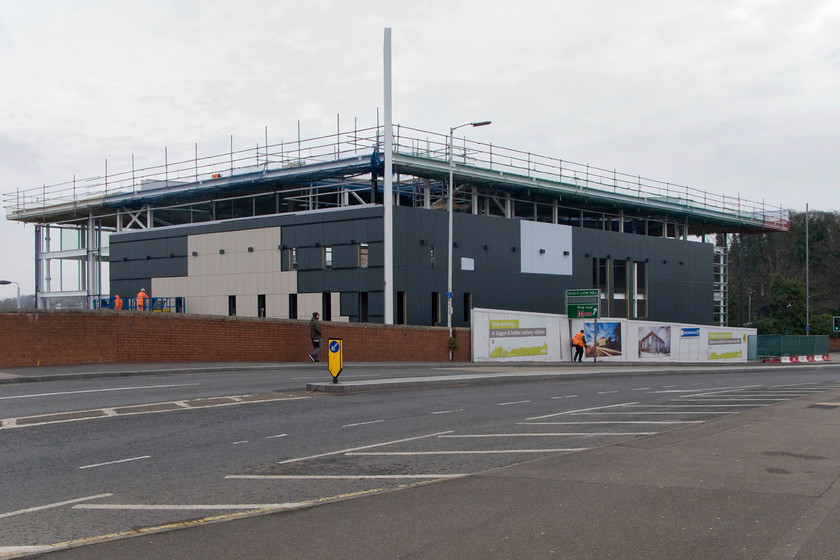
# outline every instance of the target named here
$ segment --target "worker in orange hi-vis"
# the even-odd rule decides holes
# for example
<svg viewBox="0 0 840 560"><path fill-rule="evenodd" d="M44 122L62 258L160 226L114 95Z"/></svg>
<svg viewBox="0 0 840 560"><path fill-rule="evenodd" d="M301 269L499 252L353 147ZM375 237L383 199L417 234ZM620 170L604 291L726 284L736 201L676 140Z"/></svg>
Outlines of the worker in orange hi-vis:
<svg viewBox="0 0 840 560"><path fill-rule="evenodd" d="M147 301L149 298L144 288L139 291L136 298L137 304L137 310L143 310L147 309L148 305Z"/></svg>
<svg viewBox="0 0 840 560"><path fill-rule="evenodd" d="M117 310L122 310L123 308L123 301L118 294L115 294L114 299L114 309Z"/></svg>

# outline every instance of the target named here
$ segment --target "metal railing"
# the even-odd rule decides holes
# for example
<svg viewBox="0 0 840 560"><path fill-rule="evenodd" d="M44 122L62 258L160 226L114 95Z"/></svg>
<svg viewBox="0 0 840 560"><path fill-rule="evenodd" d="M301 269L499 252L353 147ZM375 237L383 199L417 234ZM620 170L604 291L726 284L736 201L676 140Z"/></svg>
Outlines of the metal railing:
<svg viewBox="0 0 840 560"><path fill-rule="evenodd" d="M258 172L335 161L381 150L382 127L378 126L242 150L231 150L227 153L198 157L197 144L195 158L172 162L166 157L163 165L117 172L53 185L14 191L3 195L3 204L10 220L22 213L118 194L134 193L179 183L193 183ZM723 214L760 222L766 227L783 231L789 229L789 211L736 196L715 193L687 186L651 179L594 166L474 141L461 137L454 141L453 156L455 163L507 174L565 184L583 192L590 190L627 196ZM394 125L394 151L398 154L448 162L448 135Z"/></svg>

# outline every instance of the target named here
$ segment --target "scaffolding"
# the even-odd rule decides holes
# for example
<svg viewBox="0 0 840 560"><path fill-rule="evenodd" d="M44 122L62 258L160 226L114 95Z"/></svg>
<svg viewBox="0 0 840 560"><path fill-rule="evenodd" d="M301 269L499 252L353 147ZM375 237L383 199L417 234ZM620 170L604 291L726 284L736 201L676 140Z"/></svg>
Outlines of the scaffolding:
<svg viewBox="0 0 840 560"><path fill-rule="evenodd" d="M102 270L109 260L107 236L114 232L358 205L381 205L383 200L383 128L379 126L302 139L299 126L296 141L268 144L247 149L230 151L200 158L196 144L194 158L170 162L165 149L163 164L145 168L129 170L108 172L101 176L6 193L2 199L9 220L36 224L36 295L38 307L54 307L76 297L81 307L90 308L105 295ZM673 238L703 237L711 233L788 231L788 211L741 198L503 147L457 137L449 160L449 135L394 125L394 204L445 210L447 203L450 162L454 169L453 208L458 211ZM716 280L716 318L726 324L726 298L719 294ZM725 293L725 264L721 274ZM716 251L716 279L718 275L718 255Z"/></svg>

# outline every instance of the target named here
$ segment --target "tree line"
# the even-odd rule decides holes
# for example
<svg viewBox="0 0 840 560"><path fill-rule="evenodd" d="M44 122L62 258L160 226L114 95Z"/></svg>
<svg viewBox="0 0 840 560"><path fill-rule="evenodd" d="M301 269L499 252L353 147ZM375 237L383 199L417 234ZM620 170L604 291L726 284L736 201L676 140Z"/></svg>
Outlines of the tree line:
<svg viewBox="0 0 840 560"><path fill-rule="evenodd" d="M759 334L822 335L833 334L833 316L840 316L840 298L837 293L840 280L840 212L812 211L806 213L791 212L789 232L718 236L717 244L728 243L729 300L729 324L756 327ZM806 315L810 316L810 331L806 332Z"/></svg>

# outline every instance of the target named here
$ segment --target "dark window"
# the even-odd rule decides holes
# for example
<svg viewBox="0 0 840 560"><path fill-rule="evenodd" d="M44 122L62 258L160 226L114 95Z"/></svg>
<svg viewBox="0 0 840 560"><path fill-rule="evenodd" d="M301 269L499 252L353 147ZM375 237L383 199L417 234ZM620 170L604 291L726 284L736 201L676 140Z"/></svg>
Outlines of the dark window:
<svg viewBox="0 0 840 560"><path fill-rule="evenodd" d="M359 295L359 322L368 322L368 292L360 292Z"/></svg>
<svg viewBox="0 0 840 560"><path fill-rule="evenodd" d="M266 317L266 298L265 294L261 294L257 296L258 317L262 318Z"/></svg>
<svg viewBox="0 0 840 560"><path fill-rule="evenodd" d="M325 321L331 321L331 292L323 292L322 295L322 319Z"/></svg>
<svg viewBox="0 0 840 560"><path fill-rule="evenodd" d="M297 294L293 293L289 293L289 319L298 319L298 309Z"/></svg>
<svg viewBox="0 0 840 560"><path fill-rule="evenodd" d="M463 318L464 316L464 322L468 323L471 321L472 299L472 294L468 292L464 294L464 310L463 308L464 313Z"/></svg>
<svg viewBox="0 0 840 560"><path fill-rule="evenodd" d="M440 307L441 299L439 292L432 292L431 297L431 325L437 325L441 323L441 311Z"/></svg>
<svg viewBox="0 0 840 560"><path fill-rule="evenodd" d="M407 318L406 307L407 301L406 296L406 292L402 291L398 291L397 294L396 324L407 324Z"/></svg>
<svg viewBox="0 0 840 560"><path fill-rule="evenodd" d="M229 295L228 301L229 303L229 315L232 316L236 316L236 296L234 295Z"/></svg>

